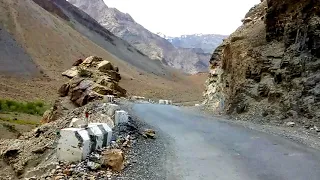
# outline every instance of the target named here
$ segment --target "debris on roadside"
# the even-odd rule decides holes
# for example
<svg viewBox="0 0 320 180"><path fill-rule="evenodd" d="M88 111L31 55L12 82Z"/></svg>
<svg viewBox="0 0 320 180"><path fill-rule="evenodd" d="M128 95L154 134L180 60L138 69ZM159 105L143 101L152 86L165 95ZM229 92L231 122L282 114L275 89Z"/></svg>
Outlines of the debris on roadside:
<svg viewBox="0 0 320 180"><path fill-rule="evenodd" d="M154 139L155 138L155 134L156 134L154 130L152 129L145 129L142 135L142 136L146 138L150 138Z"/></svg>

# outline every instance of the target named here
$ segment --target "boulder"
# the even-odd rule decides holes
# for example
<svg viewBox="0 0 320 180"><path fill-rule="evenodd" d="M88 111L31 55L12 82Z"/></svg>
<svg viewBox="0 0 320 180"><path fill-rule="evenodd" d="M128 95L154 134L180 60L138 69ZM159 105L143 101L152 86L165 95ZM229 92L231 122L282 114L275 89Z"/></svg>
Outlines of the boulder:
<svg viewBox="0 0 320 180"><path fill-rule="evenodd" d="M114 70L113 66L109 61L103 60L105 61L100 62L97 67L98 67L98 70L105 73L109 71L110 70Z"/></svg>
<svg viewBox="0 0 320 180"><path fill-rule="evenodd" d="M70 85L67 83L64 84L60 87L58 91L59 95L59 96L63 97L67 96L69 91Z"/></svg>
<svg viewBox="0 0 320 180"><path fill-rule="evenodd" d="M79 59L75 61L72 66L78 66L84 61L81 59Z"/></svg>
<svg viewBox="0 0 320 180"><path fill-rule="evenodd" d="M102 61L102 58L100 58L96 56L91 56L87 58L83 61L83 63L82 64L87 66L92 64L93 62L97 62Z"/></svg>
<svg viewBox="0 0 320 180"><path fill-rule="evenodd" d="M121 79L121 77L119 73L113 70L109 70L106 72L109 76L109 77L117 82L119 82Z"/></svg>
<svg viewBox="0 0 320 180"><path fill-rule="evenodd" d="M77 67L72 67L71 69L67 70L66 71L62 73L62 75L68 77L69 78L73 78L77 76L79 72L78 71Z"/></svg>
<svg viewBox="0 0 320 180"><path fill-rule="evenodd" d="M154 139L155 138L155 134L156 134L154 130L152 129L146 129L145 131L144 129L143 136L146 138L153 138Z"/></svg>
<svg viewBox="0 0 320 180"><path fill-rule="evenodd" d="M124 167L124 154L122 150L118 149L110 149L112 150L107 150L102 153L101 161L101 165L102 164L106 166L111 168L112 170L120 172Z"/></svg>
<svg viewBox="0 0 320 180"><path fill-rule="evenodd" d="M120 97L126 95L126 90L117 85L121 78L117 68L112 65L109 61L102 60L101 58L94 56L90 56L83 61L78 67L73 67L69 70L62 74L72 79L69 82L62 85L59 90L60 97L69 96L71 101L77 105L82 106L94 100L99 99L103 99L103 95L114 95ZM91 75L81 75L82 70L87 72Z"/></svg>
<svg viewBox="0 0 320 180"><path fill-rule="evenodd" d="M103 95L111 95L113 94L113 90L110 89L104 86L96 85L93 87L92 86L92 90L97 93Z"/></svg>

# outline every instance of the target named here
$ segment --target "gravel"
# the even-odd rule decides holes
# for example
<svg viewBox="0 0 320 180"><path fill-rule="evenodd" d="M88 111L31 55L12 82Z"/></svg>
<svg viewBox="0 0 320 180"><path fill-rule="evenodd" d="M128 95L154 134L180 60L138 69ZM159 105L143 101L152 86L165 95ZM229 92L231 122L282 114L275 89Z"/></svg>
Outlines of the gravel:
<svg viewBox="0 0 320 180"><path fill-rule="evenodd" d="M141 121L136 117L133 114L131 110L132 104L129 100L120 102L122 109L128 111L134 124L139 128L139 132L142 133L146 129L155 129L156 133L155 139L145 138L141 136L137 139L135 146L131 150L131 152L126 156L129 156L131 160L129 165L125 167L124 171L120 174L122 175L115 179L133 179L146 180L157 179L155 180L168 179L164 175L167 173L164 167L165 163L166 156L170 150L166 148L166 143L167 141L165 135L155 127L152 127Z"/></svg>

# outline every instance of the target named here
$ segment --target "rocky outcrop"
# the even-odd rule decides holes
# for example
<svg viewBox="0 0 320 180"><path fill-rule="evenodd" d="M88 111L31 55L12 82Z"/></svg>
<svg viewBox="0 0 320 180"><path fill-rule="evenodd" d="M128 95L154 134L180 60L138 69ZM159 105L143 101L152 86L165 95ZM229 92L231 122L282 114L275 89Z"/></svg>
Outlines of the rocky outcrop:
<svg viewBox="0 0 320 180"><path fill-rule="evenodd" d="M88 14L97 21L104 27L111 32L117 36L125 40L131 44L140 51L141 54L145 54L151 59L160 61L164 64L175 68L180 69L188 73L206 72L208 70L208 66L201 61L204 55L207 61L211 57L207 54L199 55L191 50L180 48L175 48L170 42L163 38L151 32L136 22L134 20L129 14L123 13L116 9L107 7L103 0L69 0L70 3L74 5Z"/></svg>
<svg viewBox="0 0 320 180"><path fill-rule="evenodd" d="M264 0L258 5L252 8L246 15L243 22L244 24L216 49L210 61L211 67L209 78L206 83L207 87L205 94L206 99L205 103L212 109L219 112L223 112L238 116L247 119L253 119L267 121L271 121L280 124L290 121L295 121L308 127L316 124L320 125L320 85L319 87L320 78L320 2L312 0L293 1L287 0L282 1L270 0Z"/></svg>
<svg viewBox="0 0 320 180"><path fill-rule="evenodd" d="M68 70L62 73L62 75L72 79L70 81L62 85L59 90L59 95L62 97L69 96L71 101L77 105L82 106L94 100L101 99L106 95L114 95L118 97L125 96L126 94L126 90L117 85L121 78L118 67L111 64L111 62L107 61L95 56L90 56L84 60L81 64L75 63L79 66L75 66Z"/></svg>

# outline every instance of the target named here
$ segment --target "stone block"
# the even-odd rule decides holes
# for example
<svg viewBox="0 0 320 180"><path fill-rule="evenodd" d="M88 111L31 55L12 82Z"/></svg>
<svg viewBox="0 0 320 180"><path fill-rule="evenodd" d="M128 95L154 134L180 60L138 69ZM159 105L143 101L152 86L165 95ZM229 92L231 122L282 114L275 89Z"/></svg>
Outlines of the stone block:
<svg viewBox="0 0 320 180"><path fill-rule="evenodd" d="M103 135L102 147L105 147L109 145L111 141L112 135L112 129L107 125L109 124L103 123L91 123L88 125L89 127L96 126L99 128Z"/></svg>
<svg viewBox="0 0 320 180"><path fill-rule="evenodd" d="M129 117L128 113L126 111L122 110L119 110L115 112L115 125L117 125L121 123L128 123Z"/></svg>
<svg viewBox="0 0 320 180"><path fill-rule="evenodd" d="M106 105L107 113L106 114L111 117L113 117L115 115L115 111L120 110L120 107L118 105L109 103L109 104Z"/></svg>
<svg viewBox="0 0 320 180"><path fill-rule="evenodd" d="M104 137L108 135L107 134L106 132L102 132L102 131L97 125L93 124L89 124L87 128L86 129L88 132L90 138L91 146L91 152L96 151L94 150L101 149L103 146L103 142L108 140Z"/></svg>
<svg viewBox="0 0 320 180"><path fill-rule="evenodd" d="M91 144L89 134L87 130L78 128L68 128L60 130L60 134L61 136L58 142L57 149L57 156L60 161L71 162L78 162L85 159L90 153L91 149Z"/></svg>
<svg viewBox="0 0 320 180"><path fill-rule="evenodd" d="M77 118L73 118L69 126L70 128L74 127L72 128L80 128L88 124L82 119Z"/></svg>
<svg viewBox="0 0 320 180"><path fill-rule="evenodd" d="M105 101L109 103L113 103L114 101L114 95L107 95L105 96L104 97Z"/></svg>

